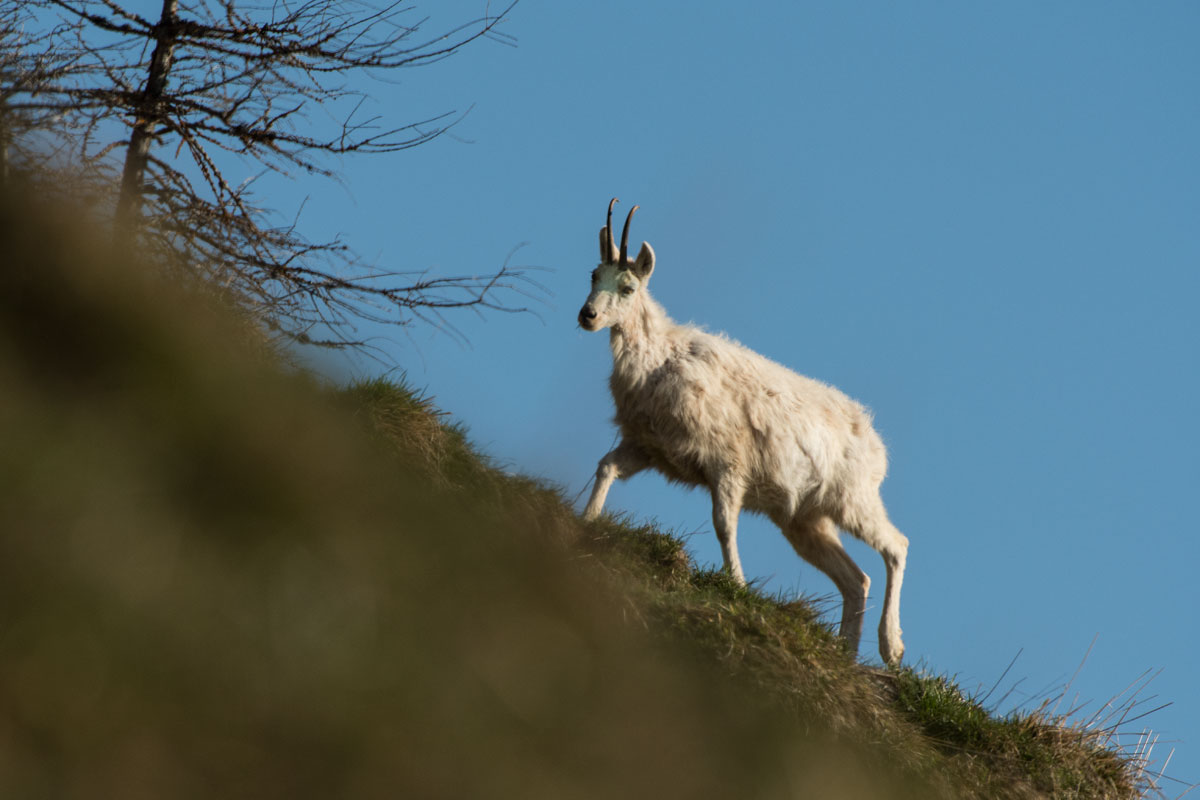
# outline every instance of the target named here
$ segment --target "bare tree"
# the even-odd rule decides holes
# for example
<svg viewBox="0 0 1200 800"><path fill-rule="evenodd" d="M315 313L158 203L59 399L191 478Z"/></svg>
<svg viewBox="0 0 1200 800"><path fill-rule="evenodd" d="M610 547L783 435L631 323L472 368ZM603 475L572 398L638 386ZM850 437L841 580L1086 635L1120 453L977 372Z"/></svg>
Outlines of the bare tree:
<svg viewBox="0 0 1200 800"><path fill-rule="evenodd" d="M250 181L231 181L231 165L249 160L286 177L298 171L333 177L328 157L352 154L384 154L412 148L443 134L459 118L452 113L392 128L364 112L367 99L349 80L433 63L482 38L513 44L498 28L517 2L433 35L424 32L428 19L409 20L414 9L407 0L376 6L353 0L283 0L258 6L232 0L163 0L158 19L147 18L113 0L34 0L0 15L0 146L20 142L20 153L3 156L3 163L40 161L43 168L66 153L107 196L102 204L117 231L186 276L198 275L252 310L272 328L300 341L333 346L357 345L354 323L366 319L405 324L416 318L443 324L442 311L453 308L520 310L504 300L537 288L524 271L505 264L480 276L435 277L409 272L380 273L366 265L341 241L309 242L294 224L270 225L270 215L255 203Z"/></svg>

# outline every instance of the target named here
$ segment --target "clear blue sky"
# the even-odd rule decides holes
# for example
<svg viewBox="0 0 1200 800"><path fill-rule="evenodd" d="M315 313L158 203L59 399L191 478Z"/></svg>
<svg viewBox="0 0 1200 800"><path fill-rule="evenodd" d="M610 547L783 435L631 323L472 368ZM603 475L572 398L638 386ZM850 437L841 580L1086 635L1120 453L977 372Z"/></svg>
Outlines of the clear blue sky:
<svg viewBox="0 0 1200 800"><path fill-rule="evenodd" d="M902 609L908 660L986 691L1021 652L992 700L1016 686L1004 708L1061 690L1097 639L1060 712L1077 697L1093 711L1147 670L1163 670L1143 696L1175 704L1141 722L1162 734L1155 760L1177 750L1168 773L1200 782L1200 690L1197 686L1200 530L1197 520L1200 368L1200 5L1193 2L821 3L574 3L522 0L504 29L520 46L481 42L448 61L368 85L380 112L401 123L475 106L450 136L406 153L342 164L345 184L264 185L267 203L287 213L308 193L302 226L315 237L339 232L383 267L451 274L492 270L522 241L517 261L547 268L537 275L553 296L535 315L451 316L470 345L422 326L377 342L500 462L581 493L613 439L607 338L576 327L608 198L642 205L630 238L652 242L659 261L650 289L675 318L722 331L783 364L837 386L872 408L892 461L883 493L893 519L912 541ZM720 563L707 498L646 473L613 488L608 505L685 533L698 563ZM833 584L797 557L769 522L745 515L739 535L746 572L771 590L831 596ZM849 547L877 587L861 653L872 659L883 562L856 542ZM432 31L481 12L482 2L461 0L422 7ZM335 375L372 375L378 364L325 365Z"/></svg>

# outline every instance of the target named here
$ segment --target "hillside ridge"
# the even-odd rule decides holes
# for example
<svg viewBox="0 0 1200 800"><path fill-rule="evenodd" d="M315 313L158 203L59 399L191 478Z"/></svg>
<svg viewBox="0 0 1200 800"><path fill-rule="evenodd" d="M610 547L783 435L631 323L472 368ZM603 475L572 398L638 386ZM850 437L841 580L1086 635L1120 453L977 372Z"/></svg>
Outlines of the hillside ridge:
<svg viewBox="0 0 1200 800"><path fill-rule="evenodd" d="M809 600L769 595L751 586L739 586L720 570L699 568L689 559L684 540L651 523L642 523L623 513L606 514L590 524L575 516L563 492L553 485L495 470L471 446L463 425L445 423L432 398L395 383L372 379L346 390L384 441L396 441L397 453L411 453L416 440L436 482L472 493L489 482L502 505L530 491L553 507L552 517L568 530L551 535L614 576L608 590L620 596L624 618L736 681L743 690L834 737L871 742L882 762L899 765L914 779L931 782L924 789L952 797L1138 797L1144 794L1140 764L1114 748L1111 738L1048 713L1049 703L1032 712L997 715L947 677L906 666L890 670L856 662Z"/></svg>
<svg viewBox="0 0 1200 800"><path fill-rule="evenodd" d="M239 319L194 290L170 286L108 242L65 222L81 215L40 209L30 197L0 198L0 506L5 512L0 551L0 795L27 797L613 797L1034 798L1131 798L1147 788L1137 760L1114 750L1103 736L1037 713L997 718L946 678L904 669L884 672L858 665L804 600L768 596L693 564L678 536L619 514L584 523L557 486L494 468L430 399L387 380L364 381L336 391L273 361Z"/></svg>

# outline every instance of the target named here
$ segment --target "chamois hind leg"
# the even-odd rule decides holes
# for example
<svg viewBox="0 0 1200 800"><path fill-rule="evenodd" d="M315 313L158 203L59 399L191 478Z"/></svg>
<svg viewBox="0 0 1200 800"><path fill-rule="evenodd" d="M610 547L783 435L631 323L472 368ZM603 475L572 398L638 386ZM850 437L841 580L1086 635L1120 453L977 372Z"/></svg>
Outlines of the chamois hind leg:
<svg viewBox="0 0 1200 800"><path fill-rule="evenodd" d="M718 479L712 487L713 511L713 521L722 551L725 569L739 585L746 585L737 546L737 531L738 517L743 504L744 490L738 482L732 479Z"/></svg>
<svg viewBox="0 0 1200 800"><path fill-rule="evenodd" d="M838 538L837 530L832 520L825 516L794 519L783 528L785 535L801 557L822 571L831 579L842 595L843 606L839 635L845 640L850 652L856 654L861 636L866 600L870 579L854 562L846 552Z"/></svg>
<svg viewBox="0 0 1200 800"><path fill-rule="evenodd" d="M608 492L614 480L618 478L627 478L647 467L649 462L644 453L637 447L623 440L611 451L602 458L598 465L595 477L595 482L591 496L583 514L584 519L591 520L598 516L604 504Z"/></svg>
<svg viewBox="0 0 1200 800"><path fill-rule="evenodd" d="M841 527L866 543L882 555L885 563L887 575L886 591L879 629L879 652L884 662L893 666L901 661L904 651L900 621L899 603L909 541L890 521L877 489L869 494L865 500L844 511L842 519L838 520Z"/></svg>

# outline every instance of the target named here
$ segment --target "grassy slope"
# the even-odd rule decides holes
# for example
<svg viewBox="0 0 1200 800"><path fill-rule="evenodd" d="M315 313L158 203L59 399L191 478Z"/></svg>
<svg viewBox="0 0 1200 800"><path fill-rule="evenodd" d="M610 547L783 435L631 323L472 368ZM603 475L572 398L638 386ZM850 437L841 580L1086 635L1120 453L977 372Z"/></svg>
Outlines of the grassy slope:
<svg viewBox="0 0 1200 800"><path fill-rule="evenodd" d="M15 203L0 201L0 690L0 796L181 797L413 796L420 797L812 796L823 797L1136 797L1131 764L1078 733L1034 717L994 719L943 679L903 671L884 674L855 665L806 605L763 596L691 566L680 541L658 530L611 518L584 525L554 487L493 470L427 401L382 381L331 394L246 352L244 331L207 303L148 281L122 258Z"/></svg>
<svg viewBox="0 0 1200 800"><path fill-rule="evenodd" d="M432 428L437 413L432 404L393 384L377 381L353 386L348 395L375 423L375 430L407 454L413 447L409 424L420 431L421 448L430 470L443 484L474 492L471 480L459 482L467 464L508 503L539 493L555 519L552 535L615 576L608 589L625 618L709 666L740 688L752 703L768 704L817 737L851 744L865 763L902 774L926 796L997 798L1040 796L1092 798L1139 797L1137 765L1103 746L1103 739L1036 713L996 717L945 677L918 673L909 667L886 673L854 662L807 602L767 596L751 588L738 587L719 571L699 570L691 564L681 540L655 527L609 516L589 525L572 516L564 499L545 496L553 490L494 471L470 449L461 428L450 426L438 432ZM438 464L460 465L444 471Z"/></svg>

